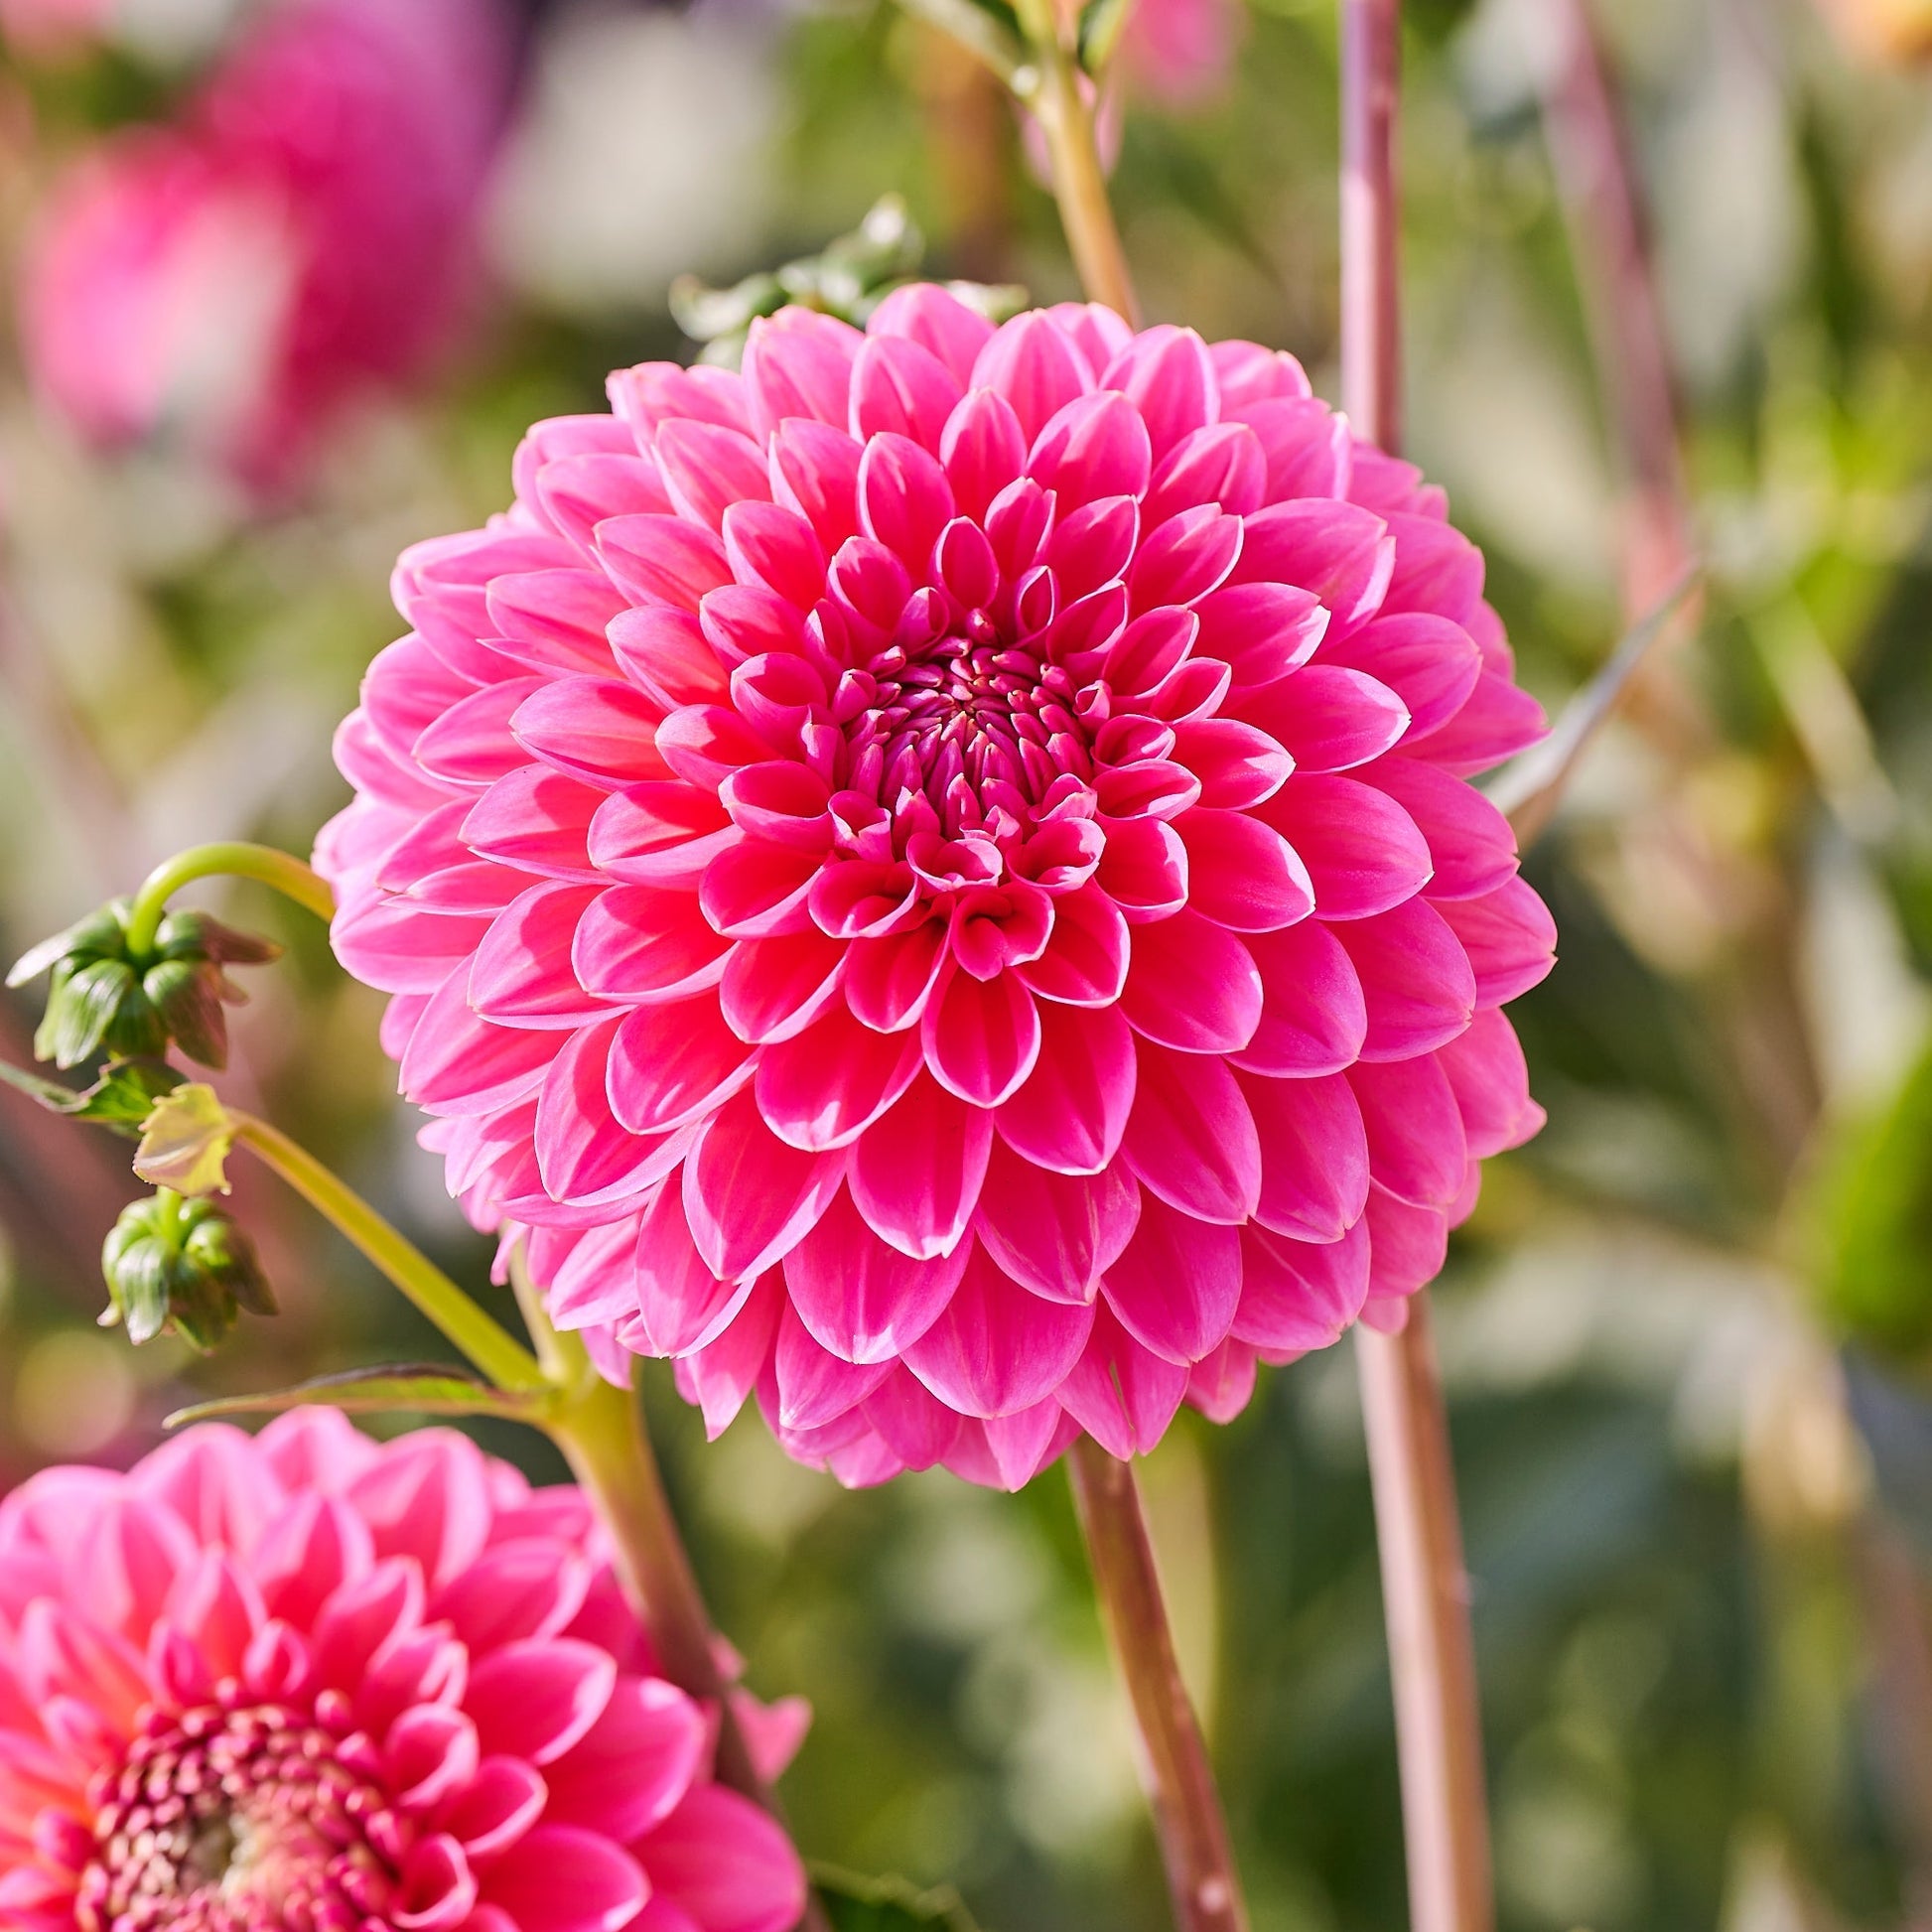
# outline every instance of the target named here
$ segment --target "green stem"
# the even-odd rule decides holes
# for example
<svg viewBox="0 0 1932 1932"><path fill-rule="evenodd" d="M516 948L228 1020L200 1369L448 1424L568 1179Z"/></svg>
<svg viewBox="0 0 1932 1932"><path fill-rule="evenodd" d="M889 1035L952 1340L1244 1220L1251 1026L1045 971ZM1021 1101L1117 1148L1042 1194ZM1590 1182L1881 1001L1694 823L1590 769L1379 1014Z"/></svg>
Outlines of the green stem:
<svg viewBox="0 0 1932 1932"><path fill-rule="evenodd" d="M661 1675L694 1697L715 1704L722 1715L717 1763L720 1780L773 1810L772 1794L758 1774L729 1705L730 1685L719 1664L715 1631L671 1511L634 1389L614 1387L597 1372L579 1338L552 1325L519 1248L511 1254L510 1277L544 1372L561 1394L544 1426L562 1450L611 1538L618 1577L652 1639Z"/></svg>
<svg viewBox="0 0 1932 1932"><path fill-rule="evenodd" d="M507 1392L541 1392L552 1386L539 1361L364 1200L320 1162L273 1126L245 1113L229 1111L235 1140L245 1144L348 1240L495 1386Z"/></svg>
<svg viewBox="0 0 1932 1932"><path fill-rule="evenodd" d="M1074 55L1065 43L1053 0L1022 0L1021 15L1035 65L1016 77L1016 89L1037 119L1049 151L1055 196L1076 270L1089 297L1115 310L1134 328L1140 324L1140 306L1109 198L1096 136L1094 117Z"/></svg>
<svg viewBox="0 0 1932 1932"><path fill-rule="evenodd" d="M336 909L330 886L306 863L275 848L244 841L225 841L194 847L161 864L143 883L131 907L127 931L128 951L138 959L152 951L169 900L177 891L196 880L215 876L243 877L265 884L328 922Z"/></svg>

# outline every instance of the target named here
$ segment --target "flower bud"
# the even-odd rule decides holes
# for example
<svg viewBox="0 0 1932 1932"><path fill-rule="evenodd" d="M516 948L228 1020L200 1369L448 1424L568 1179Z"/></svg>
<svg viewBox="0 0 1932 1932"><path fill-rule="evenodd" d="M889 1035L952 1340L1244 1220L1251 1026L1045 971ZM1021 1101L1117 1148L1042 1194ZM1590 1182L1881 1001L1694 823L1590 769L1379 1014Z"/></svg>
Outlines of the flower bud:
<svg viewBox="0 0 1932 1932"><path fill-rule="evenodd" d="M226 1212L207 1199L187 1199L164 1189L125 1208L103 1244L102 1265L112 1304L104 1323L124 1322L131 1340L138 1344L172 1329L203 1353L211 1350L233 1326L238 1309L265 1315L278 1311L250 1238Z"/></svg>
<svg viewBox="0 0 1932 1932"><path fill-rule="evenodd" d="M194 1060L216 1068L226 1063L225 1006L242 1003L246 996L223 971L226 965L264 963L279 955L274 942L233 930L203 911L175 912L162 919L153 946L136 959L127 940L131 901L120 897L24 955L8 976L7 985L17 986L45 971L52 972L48 1007L35 1038L36 1055L66 1070L104 1050L118 1057L159 1056L172 1041Z"/></svg>

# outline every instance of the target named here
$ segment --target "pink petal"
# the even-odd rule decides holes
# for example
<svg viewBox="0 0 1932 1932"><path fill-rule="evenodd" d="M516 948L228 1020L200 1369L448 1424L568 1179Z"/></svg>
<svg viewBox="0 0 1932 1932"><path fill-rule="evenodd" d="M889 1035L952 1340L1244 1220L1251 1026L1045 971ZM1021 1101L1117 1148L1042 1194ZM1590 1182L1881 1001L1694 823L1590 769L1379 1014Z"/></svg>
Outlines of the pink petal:
<svg viewBox="0 0 1932 1932"><path fill-rule="evenodd" d="M1029 446L1059 408L1094 386L1091 369L1058 327L1037 310L1021 315L1001 326L980 350L972 370L970 387L993 389L1012 405Z"/></svg>
<svg viewBox="0 0 1932 1932"><path fill-rule="evenodd" d="M1058 497L1062 513L1104 498L1137 498L1147 489L1153 459L1147 424L1132 402L1118 392L1104 391L1075 398L1059 409L1036 436L1028 460L1028 474Z"/></svg>
<svg viewBox="0 0 1932 1932"><path fill-rule="evenodd" d="M1394 691L1411 716L1410 736L1420 739L1446 725L1466 702L1482 669L1480 655L1468 631L1441 615L1420 613L1379 617L1323 648L1320 662L1364 672Z"/></svg>
<svg viewBox="0 0 1932 1932"><path fill-rule="evenodd" d="M985 1173L992 1138L992 1116L957 1099L921 1072L891 1109L859 1138L851 1158L850 1182L854 1201L870 1226L889 1244L917 1260L950 1253L966 1233Z"/></svg>
<svg viewBox="0 0 1932 1932"><path fill-rule="evenodd" d="M598 555L611 577L635 605L663 604L688 613L696 613L705 595L734 580L721 540L712 532L675 515L642 513L616 516L599 524L596 534Z"/></svg>
<svg viewBox="0 0 1932 1932"><path fill-rule="evenodd" d="M961 1417L934 1397L901 1365L864 1401L865 1418L905 1467L919 1471L941 1462L952 1449L960 1431Z"/></svg>
<svg viewBox="0 0 1932 1932"><path fill-rule="evenodd" d="M1014 969L1039 998L1078 1006L1105 1007L1120 997L1128 972L1129 938L1126 920L1106 892L1092 885L1055 897L1053 928L1041 958Z"/></svg>
<svg viewBox="0 0 1932 1932"><path fill-rule="evenodd" d="M1201 624L1195 653L1228 664L1236 691L1265 687L1307 660L1323 640L1331 616L1311 592L1275 582L1228 585L1198 602L1194 609Z"/></svg>
<svg viewBox="0 0 1932 1932"><path fill-rule="evenodd" d="M1181 816L1175 827L1187 851L1188 904L1214 922L1243 933L1279 930L1305 917L1316 900L1311 878L1313 867L1306 864L1295 845L1271 824L1242 813L1197 809ZM1280 795L1263 813L1279 809ZM1291 778L1288 786L1311 781Z"/></svg>
<svg viewBox="0 0 1932 1932"><path fill-rule="evenodd" d="M1269 734L1287 750L1299 769L1315 772L1339 771L1364 764L1393 749L1411 725L1409 713L1396 693L1364 672L1340 668L1321 658L1245 697L1239 707L1242 716Z"/></svg>
<svg viewBox="0 0 1932 1932"><path fill-rule="evenodd" d="M447 1620L472 1654L491 1650L507 1642L556 1635L571 1622L584 1600L589 1582L588 1565L560 1553L554 1544L541 1537L524 1537L495 1545L440 1588L428 1607L431 1620Z"/></svg>
<svg viewBox="0 0 1932 1932"><path fill-rule="evenodd" d="M815 1225L786 1255L783 1274L793 1307L815 1340L843 1360L864 1365L895 1358L931 1325L949 1302L965 1268L970 1245L962 1242L950 1256L917 1262L885 1243L869 1228L848 1194L842 1191Z"/></svg>
<svg viewBox="0 0 1932 1932"><path fill-rule="evenodd" d="M1104 1299L1096 1309L1094 1326L1084 1354L1057 1390L1062 1407L1110 1453L1123 1458L1150 1450L1158 1444L1181 1404L1188 1382L1187 1368L1171 1363L1140 1344L1119 1322Z"/></svg>
<svg viewBox="0 0 1932 1932"><path fill-rule="evenodd" d="M1361 1107L1373 1178L1398 1199L1439 1209L1454 1199L1463 1182L1468 1160L1460 1113L1447 1075L1434 1055L1384 1064L1359 1063L1345 1075Z"/></svg>
<svg viewBox="0 0 1932 1932"><path fill-rule="evenodd" d="M1263 1004L1263 981L1248 947L1224 927L1189 907L1170 919L1143 926L1136 934L1122 1012L1142 1035L1189 1052L1233 1053L1249 1043L1260 1022Z"/></svg>
<svg viewBox="0 0 1932 1932"><path fill-rule="evenodd" d="M996 497L1019 478L1026 458L1027 440L1011 402L988 388L973 388L948 419L940 450L959 512L983 520Z"/></svg>
<svg viewBox="0 0 1932 1932"><path fill-rule="evenodd" d="M894 1033L917 1023L947 961L947 922L932 917L902 932L852 941L845 949L846 965L843 984L848 1006L855 1017L876 1033Z"/></svg>
<svg viewBox="0 0 1932 1932"><path fill-rule="evenodd" d="M1251 936L1245 941L1262 979L1262 1015L1247 1045L1233 1055L1234 1064L1258 1073L1304 1077L1339 1071L1357 1057L1366 1034L1367 1014L1362 988L1348 955L1330 928L1311 918L1278 932Z"/></svg>
<svg viewBox="0 0 1932 1932"><path fill-rule="evenodd" d="M1410 1295L1440 1274L1447 1255L1449 1217L1439 1209L1402 1202L1377 1183L1371 1190L1365 1217L1371 1243L1371 1297L1364 1313L1364 1319L1375 1313L1378 1299Z"/></svg>
<svg viewBox="0 0 1932 1932"><path fill-rule="evenodd" d="M1156 1199L1144 1196L1137 1230L1121 1256L1107 1271L1102 1293L1111 1309L1135 1339L1162 1358L1184 1366L1200 1360L1225 1339L1242 1292L1241 1238L1236 1228L1202 1222Z"/></svg>
<svg viewBox="0 0 1932 1932"><path fill-rule="evenodd" d="M643 1003L684 998L724 978L736 949L704 920L695 894L640 886L620 886L604 891L589 903L578 923L570 955L571 968L580 984L598 998Z"/></svg>
<svg viewBox="0 0 1932 1932"><path fill-rule="evenodd" d="M621 1126L636 1134L660 1133L709 1111L751 1076L755 1054L727 1029L714 998L702 996L684 1002L639 1007L624 1018L616 1035L611 1053L608 1088L612 1111Z"/></svg>
<svg viewBox="0 0 1932 1932"><path fill-rule="evenodd" d="M1532 1137L1544 1124L1544 1110L1529 1096L1527 1067L1515 1032L1500 1012L1489 1010L1477 1015L1468 1030L1437 1055L1454 1092L1471 1157L1484 1158L1517 1146Z"/></svg>
<svg viewBox="0 0 1932 1932"><path fill-rule="evenodd" d="M625 1342L659 1356L684 1357L709 1346L731 1326L750 1295L737 1276L721 1278L699 1251L686 1210L683 1185L669 1181L656 1193L637 1223L632 1266L635 1318L623 1331Z"/></svg>
<svg viewBox="0 0 1932 1932"><path fill-rule="evenodd" d="M1350 956L1362 987L1368 1022L1360 1057L1376 1061L1408 1058L1446 1043L1466 1029L1475 1009L1477 983L1453 931L1431 902L1416 897L1370 918L1341 923L1332 929Z"/></svg>
<svg viewBox="0 0 1932 1932"><path fill-rule="evenodd" d="M788 1251L819 1220L838 1188L845 1163L837 1157L797 1150L777 1138L766 1125L751 1091L742 1091L723 1104L706 1125L683 1171L684 1207L697 1247L715 1276L736 1282L758 1274Z"/></svg>
<svg viewBox="0 0 1932 1932"><path fill-rule="evenodd" d="M732 1030L747 1041L762 1043L794 1037L822 1016L837 998L848 947L811 929L762 939L744 940L731 948L720 988L720 1010Z"/></svg>
<svg viewBox="0 0 1932 1932"><path fill-rule="evenodd" d="M1435 872L1428 889L1432 899L1461 899L1484 896L1502 887L1517 871L1516 840L1507 820L1474 786L1436 765L1406 758L1387 758L1363 774L1366 780L1395 798L1417 825L1429 847Z"/></svg>
<svg viewBox="0 0 1932 1932"><path fill-rule="evenodd" d="M754 431L762 440L786 417L806 417L841 427L845 424L852 363L863 339L848 325L833 318L792 307L773 317L755 320L749 332L741 368Z"/></svg>
<svg viewBox="0 0 1932 1932"><path fill-rule="evenodd" d="M679 1387L703 1412L708 1439L715 1440L736 1416L769 1360L780 1311L786 1305L784 1290L775 1274L762 1277L728 1327L713 1342L678 1361Z"/></svg>
<svg viewBox="0 0 1932 1932"><path fill-rule="evenodd" d="M1335 631L1345 631L1377 611L1395 566L1395 544L1382 518L1354 505L1324 498L1276 503L1245 519L1241 559L1234 574L1235 583L1280 583L1313 592L1333 615Z"/></svg>
<svg viewBox="0 0 1932 1932"><path fill-rule="evenodd" d="M802 930L809 921L807 897L820 875L820 860L811 852L759 839L745 839L718 854L707 867L700 888L700 901L707 919L721 932L734 937L753 938Z"/></svg>
<svg viewBox="0 0 1932 1932"><path fill-rule="evenodd" d="M1315 910L1325 920L1357 918L1387 909L1418 893L1432 875L1429 850L1415 824L1386 793L1352 778L1298 773L1258 812L1294 846L1312 885Z"/></svg>
<svg viewBox="0 0 1932 1932"><path fill-rule="evenodd" d="M582 1740L545 1770L553 1815L625 1845L667 1819L699 1778L710 1739L704 1715L688 1696L662 1680L625 1677L619 1682L604 1712Z"/></svg>
<svg viewBox="0 0 1932 1932"><path fill-rule="evenodd" d="M1497 1007L1539 983L1553 968L1557 929L1539 896L1521 878L1513 878L1494 892L1475 898L1441 901L1436 907L1455 933L1475 974L1478 1007Z"/></svg>
<svg viewBox="0 0 1932 1932"><path fill-rule="evenodd" d="M609 1704L617 1684L617 1666L607 1651L577 1639L556 1638L511 1644L474 1661L464 1703L486 1752L516 1756L541 1767L555 1760L588 1734Z"/></svg>
<svg viewBox="0 0 1932 1932"><path fill-rule="evenodd" d="M660 705L629 683L616 678L583 676L553 679L521 702L509 723L520 746L551 768L601 788L614 789L669 775L669 767L656 749L656 729L664 714Z"/></svg>
<svg viewBox="0 0 1932 1932"><path fill-rule="evenodd" d="M1010 1099L1028 1079L1039 1056L1042 1025L1032 994L1016 973L1006 972L986 981L957 970L929 1002L921 1021L921 1039L926 1066L937 1081L962 1099L978 1107L993 1108Z"/></svg>
<svg viewBox="0 0 1932 1932"><path fill-rule="evenodd" d="M580 986L570 962L579 921L601 895L600 887L552 882L521 894L498 915L480 942L470 976L470 1002L480 1017L504 1025L541 1028L575 1028L610 1011L607 1005Z"/></svg>
<svg viewBox="0 0 1932 1932"><path fill-rule="evenodd" d="M1341 1239L1320 1245L1288 1238L1252 1224L1242 1232L1244 1270L1241 1300L1231 1330L1232 1337L1274 1355L1303 1353L1332 1344L1360 1313L1370 1283L1370 1242L1366 1219L1358 1219Z"/></svg>
<svg viewBox="0 0 1932 1932"><path fill-rule="evenodd" d="M1081 1353L1092 1324L1092 1310L1084 1305L1042 1300L1026 1292L975 1245L958 1288L936 1322L905 1351L905 1364L942 1402L968 1416L991 1417L1014 1414L1051 1395Z"/></svg>
<svg viewBox="0 0 1932 1932"><path fill-rule="evenodd" d="M1032 1293L1050 1301L1091 1303L1099 1280L1131 1240L1140 1212L1140 1188L1118 1164L1094 1175L1068 1175L1045 1170L997 1142L991 1155L977 1222L978 1237L996 1264Z"/></svg>
<svg viewBox="0 0 1932 1932"><path fill-rule="evenodd" d="M996 1114L1002 1140L1038 1167L1068 1173L1097 1173L1109 1164L1118 1148L1132 1108L1136 1074L1135 1045L1120 1010L1047 1007L1039 1011L1039 1048L1034 1071Z"/></svg>
<svg viewBox="0 0 1932 1932"><path fill-rule="evenodd" d="M803 1913L806 1897L804 1872L783 1830L760 1807L713 1784L697 1789L669 1819L641 1842L637 1851L657 1890L680 1904L706 1932L789 1932Z"/></svg>
<svg viewBox="0 0 1932 1932"><path fill-rule="evenodd" d="M1139 1049L1139 1079L1133 1112L1122 1144L1122 1154L1130 1170L1152 1193L1198 1220L1237 1224L1253 1213L1262 1183L1262 1156L1254 1120L1233 1075L1220 1060L1173 1051L1147 1041Z"/></svg>
<svg viewBox="0 0 1932 1932"><path fill-rule="evenodd" d="M601 1835L569 1825L545 1824L532 1831L489 1866L483 1883L486 1900L510 1916L519 1932L615 1932L631 1923L649 1895L650 1884L631 1856Z"/></svg>
<svg viewBox="0 0 1932 1932"><path fill-rule="evenodd" d="M741 500L768 497L767 467L759 445L741 431L721 425L674 418L661 424L652 442L652 452L673 506L684 516L715 531L721 529L727 509Z"/></svg>
<svg viewBox="0 0 1932 1932"><path fill-rule="evenodd" d="M835 1006L798 1035L765 1047L759 1054L755 1089L760 1112L774 1133L795 1147L815 1151L843 1147L855 1141L902 1095L921 1069L920 1044L915 1034L879 1034Z"/></svg>
<svg viewBox="0 0 1932 1932"><path fill-rule="evenodd" d="M822 1347L804 1326L794 1307L786 1302L779 1316L774 1355L777 1407L776 1426L785 1432L808 1432L822 1429L850 1415L892 1372L891 1361L865 1365L851 1364Z"/></svg>
<svg viewBox="0 0 1932 1932"><path fill-rule="evenodd" d="M994 325L941 287L927 283L912 283L891 292L874 311L867 324L869 336L902 338L923 346L937 358L957 382L965 384L971 376L976 357L994 333Z"/></svg>
<svg viewBox="0 0 1932 1932"><path fill-rule="evenodd" d="M1360 1104L1343 1076L1284 1079L1245 1074L1239 1077L1261 1142L1262 1187L1254 1218L1278 1233L1312 1242L1336 1241L1360 1216L1370 1180L1369 1149Z"/></svg>
<svg viewBox="0 0 1932 1932"><path fill-rule="evenodd" d="M906 336L873 334L861 348L854 363L849 405L849 429L861 441L885 433L902 435L935 454L939 450L949 417L962 396L962 380L932 350Z"/></svg>

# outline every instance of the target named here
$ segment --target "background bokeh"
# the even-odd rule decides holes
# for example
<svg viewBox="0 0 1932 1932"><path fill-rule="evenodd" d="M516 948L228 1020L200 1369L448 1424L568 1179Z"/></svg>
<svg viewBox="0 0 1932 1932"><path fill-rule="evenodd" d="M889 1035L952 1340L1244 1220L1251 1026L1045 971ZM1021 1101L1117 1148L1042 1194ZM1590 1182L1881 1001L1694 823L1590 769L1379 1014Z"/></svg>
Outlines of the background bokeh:
<svg viewBox="0 0 1932 1932"><path fill-rule="evenodd" d="M1690 548L1707 560L1704 594L1597 744L1528 868L1562 925L1560 970L1517 1009L1549 1131L1493 1169L1438 1298L1476 1603L1503 1917L1508 1932L1810 1932L1932 1924L1932 71L1921 0L1601 0L1593 18L1649 245L1677 408L1681 470L1623 362L1634 263L1603 255L1602 182L1566 0L1411 0L1404 141L1410 443L1479 541L1531 688L1558 710ZM1071 293L1054 217L1006 102L947 43L889 4L707 0L684 10L585 0L0 0L0 948L12 956L195 839L249 834L301 848L343 796L327 748L366 660L396 632L384 582L404 542L475 523L506 499L509 453L531 418L598 405L609 366L688 353L665 300L682 270L721 284L821 246L897 189L927 237L932 272ZM759 1690L808 1692L819 1718L785 1795L807 1853L861 1869L955 1881L990 1932L1154 1929L1165 1909L1061 1476L1007 1500L932 1473L862 1495L783 1462L752 1418L713 1447L654 1370L650 1412L705 1582ZM1145 1470L1155 1528L1262 1932L1379 1932L1405 1922L1395 1758L1354 1364L1346 1346L1277 1374L1231 1428L1182 1421ZM1115 191L1151 315L1292 347L1334 393L1336 120L1330 0L1150 0L1106 118L1121 129ZM98 1242L131 1188L124 1148L0 1089L0 1487L45 1460L134 1457L182 1400L438 1348L357 1260L258 1173L237 1178L285 1309L207 1360L99 1330ZM482 1293L489 1257L443 1196L375 1043L376 1004L286 909L239 891L225 905L290 945L239 1020L229 1088L315 1146ZM0 1053L28 1059L34 990L0 1009ZM492 1432L489 1445L539 1468L542 1446Z"/></svg>

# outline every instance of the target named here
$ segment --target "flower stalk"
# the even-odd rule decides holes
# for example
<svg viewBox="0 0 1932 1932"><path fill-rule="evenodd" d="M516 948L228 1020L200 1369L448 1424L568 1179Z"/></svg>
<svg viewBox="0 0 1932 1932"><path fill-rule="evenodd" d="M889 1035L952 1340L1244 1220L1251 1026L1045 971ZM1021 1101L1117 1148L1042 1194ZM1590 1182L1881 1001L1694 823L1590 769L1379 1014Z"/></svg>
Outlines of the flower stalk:
<svg viewBox="0 0 1932 1932"><path fill-rule="evenodd" d="M1224 1817L1201 1732L1181 1678L1137 1484L1131 1467L1082 1435L1071 1447L1069 1468L1075 1502L1091 1561L1103 1617L1132 1705L1141 1746L1142 1767L1179 1932L1246 1932L1247 1916Z"/></svg>
<svg viewBox="0 0 1932 1932"><path fill-rule="evenodd" d="M1393 1681L1413 1932L1489 1932L1494 1920L1487 1804L1469 1603L1447 1416L1426 1294L1412 1300L1405 1326L1393 1335L1358 1327L1357 1357L1370 1462ZM1344 408L1358 433L1397 455L1401 438L1399 227L1396 158L1400 65L1400 0L1340 0L1342 169L1341 188L1341 373Z"/></svg>
<svg viewBox="0 0 1932 1932"><path fill-rule="evenodd" d="M1016 91L1037 119L1048 151L1055 197L1078 277L1090 298L1116 310L1131 326L1140 327L1140 306L1109 197L1096 133L1091 82L1086 84L1054 0L1025 0L1019 12L1029 38L1031 62L1015 78Z"/></svg>
<svg viewBox="0 0 1932 1932"><path fill-rule="evenodd" d="M464 1291L333 1172L277 1128L248 1114L229 1112L234 1141L245 1145L364 1255L498 1389L512 1394L546 1391L551 1385L538 1359L487 1314Z"/></svg>
<svg viewBox="0 0 1932 1932"><path fill-rule="evenodd" d="M127 947L138 958L153 950L170 897L184 887L206 877L228 876L247 878L268 886L328 922L335 912L334 896L329 886L307 863L274 848L246 841L224 841L194 847L162 863L144 882L132 903L127 926Z"/></svg>

